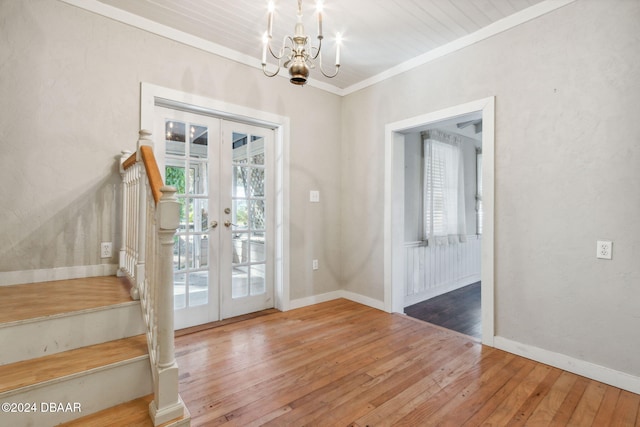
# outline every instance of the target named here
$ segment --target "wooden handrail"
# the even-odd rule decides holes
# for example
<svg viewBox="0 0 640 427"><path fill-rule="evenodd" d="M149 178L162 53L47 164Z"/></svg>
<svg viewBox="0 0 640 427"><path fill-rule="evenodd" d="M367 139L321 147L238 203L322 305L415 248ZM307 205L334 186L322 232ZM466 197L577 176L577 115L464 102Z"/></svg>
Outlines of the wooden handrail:
<svg viewBox="0 0 640 427"><path fill-rule="evenodd" d="M133 154L122 163L122 166L123 170L127 170L128 169L136 163L137 157L137 153L134 152Z"/></svg>
<svg viewBox="0 0 640 427"><path fill-rule="evenodd" d="M152 192L156 205L157 205L162 195L160 190L164 184L163 184L160 172L151 147L144 145L140 147L140 152ZM137 160L137 154L134 153L122 163L123 170L126 170L135 164Z"/></svg>
<svg viewBox="0 0 640 427"><path fill-rule="evenodd" d="M162 195L161 189L164 185L162 179L155 157L153 153L152 147L144 145L140 147L141 156L148 176L149 183L156 205L157 205Z"/></svg>

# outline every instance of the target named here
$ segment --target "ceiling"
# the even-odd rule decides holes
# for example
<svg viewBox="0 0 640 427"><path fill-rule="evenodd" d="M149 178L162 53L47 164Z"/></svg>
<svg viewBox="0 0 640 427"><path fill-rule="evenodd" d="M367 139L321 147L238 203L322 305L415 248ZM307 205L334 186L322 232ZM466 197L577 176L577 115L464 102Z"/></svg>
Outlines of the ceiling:
<svg viewBox="0 0 640 427"><path fill-rule="evenodd" d="M327 63L325 69L332 72L336 32L342 33L341 66L338 76L333 79L324 78L316 68L311 70L309 84L340 93L351 88L358 88L375 78L393 72L400 72L418 57L435 53L446 54L451 46L460 45L460 40L467 40L467 45L554 9L574 0L324 0L323 25L324 38L323 55ZM260 68L262 49L261 38L267 27L267 0L99 0L100 6L92 8L102 14L111 14L112 18L125 15L147 29L156 23L154 32L174 38L176 34L188 35L182 39L204 41L212 52ZM276 0L273 32L274 50L279 48L279 42L294 31L297 0ZM317 25L314 0L307 0L302 3L305 29L311 40L316 41ZM89 3L97 4L97 0L62 0L86 8ZM275 63L271 62L270 70L275 70Z"/></svg>

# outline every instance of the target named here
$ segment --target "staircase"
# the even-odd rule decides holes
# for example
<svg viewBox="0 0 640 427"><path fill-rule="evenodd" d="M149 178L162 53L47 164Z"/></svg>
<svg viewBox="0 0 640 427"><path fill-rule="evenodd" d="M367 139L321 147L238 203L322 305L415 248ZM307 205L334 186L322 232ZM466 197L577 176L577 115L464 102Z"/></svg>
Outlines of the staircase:
<svg viewBox="0 0 640 427"><path fill-rule="evenodd" d="M139 301L133 301L129 295L130 287L126 279L109 276L0 287L0 405L0 426L53 426L107 409L111 420L118 419L118 404L128 411L127 420L135 418L147 421L135 425L153 425L148 414L148 405L153 397L153 383L143 318ZM188 420L188 416L167 425L179 425ZM133 425L127 421L121 425Z"/></svg>

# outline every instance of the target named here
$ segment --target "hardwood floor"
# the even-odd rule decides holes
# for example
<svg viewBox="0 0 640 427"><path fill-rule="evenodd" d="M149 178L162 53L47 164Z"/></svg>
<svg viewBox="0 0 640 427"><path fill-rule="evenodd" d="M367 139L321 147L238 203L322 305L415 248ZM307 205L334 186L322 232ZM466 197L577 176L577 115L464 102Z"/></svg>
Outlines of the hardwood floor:
<svg viewBox="0 0 640 427"><path fill-rule="evenodd" d="M180 392L191 413L193 426L290 426L314 425L321 426L476 426L481 425L504 426L570 425L575 426L640 426L640 396L545 365L485 346L466 336L401 315L389 314L345 300L337 300L283 313L275 313L175 338L180 370Z"/></svg>
<svg viewBox="0 0 640 427"><path fill-rule="evenodd" d="M471 336L481 340L481 282L475 283L453 291L407 307L405 309L405 313L409 316Z"/></svg>

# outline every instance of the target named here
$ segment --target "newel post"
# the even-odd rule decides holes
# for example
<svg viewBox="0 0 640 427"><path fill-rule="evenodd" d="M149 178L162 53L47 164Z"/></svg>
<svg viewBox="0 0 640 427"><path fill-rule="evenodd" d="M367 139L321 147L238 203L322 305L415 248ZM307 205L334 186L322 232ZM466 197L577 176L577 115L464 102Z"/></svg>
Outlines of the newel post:
<svg viewBox="0 0 640 427"><path fill-rule="evenodd" d="M157 380L155 384L155 396L150 405L150 413L155 426L184 415L184 405L178 394L178 367L175 359L174 342L174 317L173 276L173 239L179 224L179 203L175 195L176 189L173 187L163 186L161 190L162 196L157 205L158 235L159 239L158 256L158 280L156 286L155 312L157 329L157 349L156 360Z"/></svg>

